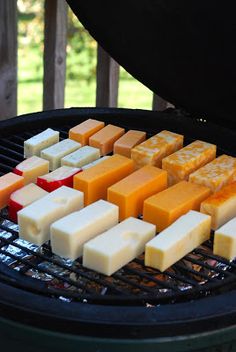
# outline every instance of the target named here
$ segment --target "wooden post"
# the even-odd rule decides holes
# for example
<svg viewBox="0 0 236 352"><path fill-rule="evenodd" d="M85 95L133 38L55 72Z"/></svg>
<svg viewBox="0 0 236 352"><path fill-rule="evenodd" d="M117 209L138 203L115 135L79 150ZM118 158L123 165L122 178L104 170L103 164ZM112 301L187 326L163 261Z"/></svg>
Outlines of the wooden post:
<svg viewBox="0 0 236 352"><path fill-rule="evenodd" d="M157 95L155 94L153 94L152 110L161 111L165 110L167 107L168 102L163 99Z"/></svg>
<svg viewBox="0 0 236 352"><path fill-rule="evenodd" d="M0 1L0 120L6 119L17 115L17 0Z"/></svg>
<svg viewBox="0 0 236 352"><path fill-rule="evenodd" d="M43 109L45 110L59 108L63 108L64 106L65 83L66 63L66 52L67 18L68 5L65 0L45 0L45 18L44 41L44 68L43 91Z"/></svg>
<svg viewBox="0 0 236 352"><path fill-rule="evenodd" d="M98 44L97 55L97 75L96 98L96 107L117 107L118 99L119 75L119 66Z"/></svg>

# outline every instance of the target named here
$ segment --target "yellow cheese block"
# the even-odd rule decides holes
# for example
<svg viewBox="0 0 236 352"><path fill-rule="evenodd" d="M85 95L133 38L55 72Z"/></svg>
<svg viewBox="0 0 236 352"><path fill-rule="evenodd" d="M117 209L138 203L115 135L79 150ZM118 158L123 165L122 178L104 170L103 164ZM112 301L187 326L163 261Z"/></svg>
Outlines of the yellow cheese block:
<svg viewBox="0 0 236 352"><path fill-rule="evenodd" d="M90 168L86 169L82 172L74 176L74 188L83 192L84 192L84 199L85 205L90 204L100 199L106 200L107 196L107 188L133 172L134 168L134 164L132 160L121 155L115 154L109 158Z"/></svg>
<svg viewBox="0 0 236 352"><path fill-rule="evenodd" d="M74 127L69 130L69 138L74 140L78 142L83 146L89 143L89 137L90 137L104 127L104 122L92 119L89 119L85 121Z"/></svg>
<svg viewBox="0 0 236 352"><path fill-rule="evenodd" d="M24 181L25 185L32 183L36 183L38 175L39 176L41 176L48 173L49 171L49 161L41 158L37 156L32 156L17 165L13 172L24 177Z"/></svg>
<svg viewBox="0 0 236 352"><path fill-rule="evenodd" d="M134 160L136 168L139 168L147 164L159 167L161 167L161 163L163 158L179 149L183 147L183 136L169 131L163 130L137 146L131 150L131 158Z"/></svg>
<svg viewBox="0 0 236 352"><path fill-rule="evenodd" d="M131 156L131 149L142 142L146 139L146 132L144 132L136 130L130 130L121 137L114 143L113 153L115 154L116 153L130 158Z"/></svg>
<svg viewBox="0 0 236 352"><path fill-rule="evenodd" d="M171 187L170 187L163 191L149 198L144 201L143 220L155 224L158 232L160 232L171 224L177 219L184 214L190 210L199 210L201 202L209 196L211 192L209 188L199 185L191 183L186 181L182 181Z"/></svg>
<svg viewBox="0 0 236 352"><path fill-rule="evenodd" d="M168 177L169 185L172 185L183 180L188 180L189 175L196 170L214 159L216 155L216 146L212 144L203 141L197 140L162 160L162 168L168 171Z"/></svg>
<svg viewBox="0 0 236 352"><path fill-rule="evenodd" d="M142 213L143 205L144 200L154 194L165 189L167 186L167 172L150 165L146 165L140 169L108 188L108 201L109 201L119 206L120 221L132 216L136 217Z"/></svg>
<svg viewBox="0 0 236 352"><path fill-rule="evenodd" d="M229 260L233 260L236 256L236 217L235 217L221 227L219 229L215 231L214 238L213 253Z"/></svg>
<svg viewBox="0 0 236 352"><path fill-rule="evenodd" d="M24 186L24 178L11 172L0 177L0 209L4 208L7 205L10 198L11 193Z"/></svg>

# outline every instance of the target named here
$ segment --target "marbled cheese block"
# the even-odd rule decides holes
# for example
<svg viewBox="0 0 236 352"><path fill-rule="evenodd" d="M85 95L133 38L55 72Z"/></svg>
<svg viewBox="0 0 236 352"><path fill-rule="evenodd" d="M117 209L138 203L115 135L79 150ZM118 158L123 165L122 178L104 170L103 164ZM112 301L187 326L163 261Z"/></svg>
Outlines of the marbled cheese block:
<svg viewBox="0 0 236 352"><path fill-rule="evenodd" d="M38 200L18 212L19 237L30 242L40 245L49 240L50 234L50 225L57 220L67 215L72 212L79 210L83 207L83 193L75 190L66 186L62 186L53 192Z"/></svg>
<svg viewBox="0 0 236 352"><path fill-rule="evenodd" d="M109 158L90 168L86 169L82 172L74 176L74 188L84 192L85 205L91 204L97 200L102 199L107 199L107 190L110 186L132 173L134 169L134 165L132 160L121 155L115 154Z"/></svg>
<svg viewBox="0 0 236 352"><path fill-rule="evenodd" d="M116 153L130 158L131 156L131 149L135 147L137 145L145 141L146 137L146 132L135 130L130 130L121 137L114 143L113 151L114 155Z"/></svg>
<svg viewBox="0 0 236 352"><path fill-rule="evenodd" d="M236 256L236 216L217 230L215 232L214 236L213 253L229 260L233 260Z"/></svg>
<svg viewBox="0 0 236 352"><path fill-rule="evenodd" d="M178 261L201 244L210 238L211 218L210 216L194 211L189 211L188 213L182 216L148 243L146 244L145 251L145 265L158 269L162 272Z"/></svg>
<svg viewBox="0 0 236 352"><path fill-rule="evenodd" d="M104 122L92 119L87 119L87 120L74 127L69 130L69 138L74 140L78 142L83 146L88 144L89 142L89 137L90 137L104 127Z"/></svg>
<svg viewBox="0 0 236 352"><path fill-rule="evenodd" d="M101 155L103 156L112 152L113 150L113 146L116 140L118 140L125 132L126 131L122 128L109 124L89 138L89 145L96 148L99 148L100 150Z"/></svg>
<svg viewBox="0 0 236 352"><path fill-rule="evenodd" d="M13 172L19 175L24 177L24 184L26 185L30 183L36 183L38 175L39 176L41 176L48 173L49 171L49 161L41 158L37 156L32 156L22 162L16 166L13 170Z"/></svg>
<svg viewBox="0 0 236 352"><path fill-rule="evenodd" d="M100 149L89 146L85 146L68 155L62 158L61 162L61 166L62 165L77 167L82 167L87 164L92 162L100 158Z"/></svg>
<svg viewBox="0 0 236 352"><path fill-rule="evenodd" d="M40 156L40 151L50 146L59 142L59 132L54 130L50 128L49 128L44 131L32 137L24 142L24 156L27 158L33 156L33 155Z"/></svg>
<svg viewBox="0 0 236 352"><path fill-rule="evenodd" d="M92 204L77 212L75 212L59 220L52 224L50 232L51 232L51 244L53 253L73 260L82 255L83 247L85 243L99 234L112 227L118 223L118 216L119 212L118 207L104 200L100 200Z"/></svg>
<svg viewBox="0 0 236 352"><path fill-rule="evenodd" d="M199 185L191 183L186 181L182 181L171 187L152 196L144 201L143 220L155 224L158 232L160 232L171 224L182 215L191 210L199 210L201 202L207 198L211 193L210 189L204 186Z"/></svg>
<svg viewBox="0 0 236 352"><path fill-rule="evenodd" d="M163 190L167 187L167 172L150 165L146 165L120 181L108 188L107 199L111 202L119 206L119 217L120 221L125 219L131 216L136 217L142 214L143 208L143 204L144 200L154 194Z"/></svg>
<svg viewBox="0 0 236 352"><path fill-rule="evenodd" d="M70 139L66 139L52 146L41 151L41 157L49 161L49 169L53 171L61 166L61 159L65 156L73 152L81 147L81 144Z"/></svg>
<svg viewBox="0 0 236 352"><path fill-rule="evenodd" d="M14 173L10 172L0 177L0 209L5 208L3 207L7 206L11 194L18 189L24 186L24 178L21 176L17 175Z"/></svg>
<svg viewBox="0 0 236 352"><path fill-rule="evenodd" d="M106 275L111 275L125 265L144 252L145 244L155 236L155 226L146 222L130 217L107 231L88 242L84 245L83 258L83 266L103 274Z"/></svg>
<svg viewBox="0 0 236 352"><path fill-rule="evenodd" d="M201 168L193 173L189 177L189 181L195 183L201 184L206 186L210 188L212 192L216 192L220 190L224 186L236 180L236 158L226 155L222 155L217 158Z"/></svg>
<svg viewBox="0 0 236 352"><path fill-rule="evenodd" d="M168 172L169 185L172 185L183 180L188 180L190 174L196 170L214 159L216 155L216 146L212 144L197 140L162 160L162 168Z"/></svg>
<svg viewBox="0 0 236 352"><path fill-rule="evenodd" d="M161 167L161 163L163 158L179 149L183 147L183 136L169 131L163 130L137 146L131 150L131 157L134 161L137 169L147 164L162 168Z"/></svg>
<svg viewBox="0 0 236 352"><path fill-rule="evenodd" d="M94 166L107 159L111 157L109 156L104 156L90 163L83 166L82 169L84 170L92 167L93 166Z"/></svg>

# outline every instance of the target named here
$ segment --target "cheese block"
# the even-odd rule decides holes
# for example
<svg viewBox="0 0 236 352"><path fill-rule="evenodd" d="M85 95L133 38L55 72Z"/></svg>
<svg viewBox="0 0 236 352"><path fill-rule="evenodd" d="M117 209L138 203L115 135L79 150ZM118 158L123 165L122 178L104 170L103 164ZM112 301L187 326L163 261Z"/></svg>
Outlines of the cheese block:
<svg viewBox="0 0 236 352"><path fill-rule="evenodd" d="M212 229L215 230L236 216L236 182L233 182L232 184L224 186L221 190L215 193L201 203L200 211L211 216L212 218Z"/></svg>
<svg viewBox="0 0 236 352"><path fill-rule="evenodd" d="M52 224L50 232L51 232L51 244L53 253L73 260L82 255L83 247L84 243L118 223L118 207L110 203L103 200L100 200L92 204L77 212L75 212L59 220Z"/></svg>
<svg viewBox="0 0 236 352"><path fill-rule="evenodd" d="M59 142L59 132L54 130L50 128L49 128L44 131L32 137L24 142L24 154L25 158L27 158L33 156L33 155L40 156L40 151L54 144Z"/></svg>
<svg viewBox="0 0 236 352"><path fill-rule="evenodd" d="M226 155L222 155L217 158L201 168L193 173L189 177L189 181L192 182L204 185L210 188L212 192L216 192L220 190L223 186L228 184L236 180L236 158Z"/></svg>
<svg viewBox="0 0 236 352"><path fill-rule="evenodd" d="M145 265L158 269L162 272L178 261L201 244L210 238L211 217L196 211L189 211L188 213L182 216L148 243L146 244L145 251Z"/></svg>
<svg viewBox="0 0 236 352"><path fill-rule="evenodd" d="M167 227L182 215L191 210L199 210L201 202L207 198L211 194L210 189L204 186L199 185L191 183L186 181L182 181L171 187L167 188L167 189L152 196L144 201L143 220L155 224L158 232L161 231Z"/></svg>
<svg viewBox="0 0 236 352"><path fill-rule="evenodd" d="M154 194L167 188L167 172L150 165L146 165L120 181L108 188L107 199L111 202L119 206L119 217L120 221L131 216L136 217L142 214L144 200Z"/></svg>
<svg viewBox="0 0 236 352"><path fill-rule="evenodd" d="M109 156L104 156L90 163L83 166L82 169L83 170L90 168L93 166L94 166L103 161L111 157Z"/></svg>
<svg viewBox="0 0 236 352"><path fill-rule="evenodd" d="M100 158L100 149L89 146L85 146L68 155L62 158L61 163L61 165L65 165L75 167L81 167L96 160Z"/></svg>
<svg viewBox="0 0 236 352"><path fill-rule="evenodd" d="M45 174L49 172L49 161L41 158L37 156L32 156L22 162L16 166L13 170L13 172L19 175L24 177L24 184L26 185L30 183L36 183L37 179L37 177Z"/></svg>
<svg viewBox="0 0 236 352"><path fill-rule="evenodd" d="M134 168L133 161L130 159L120 155L116 154L92 167L85 170L81 173L74 176L74 188L84 192L84 197L85 205L91 204L93 202L100 199L107 199L107 188L133 172Z"/></svg>
<svg viewBox="0 0 236 352"><path fill-rule="evenodd" d="M171 155L167 157L162 160L162 168L168 172L168 179L169 185L172 185L183 180L188 180L190 174L202 166L206 164L214 159L216 155L216 146L212 144L203 141L197 140L192 143L181 149Z"/></svg>
<svg viewBox="0 0 236 352"><path fill-rule="evenodd" d="M83 146L88 144L89 142L89 137L90 137L104 127L104 122L92 119L87 119L87 120L74 127L69 130L69 138L74 140L78 142Z"/></svg>
<svg viewBox="0 0 236 352"><path fill-rule="evenodd" d="M24 178L21 176L17 175L14 173L10 172L0 177L0 209L4 208L7 205L10 198L11 193L24 186Z"/></svg>
<svg viewBox="0 0 236 352"><path fill-rule="evenodd" d="M229 260L233 260L236 256L236 217L232 219L217 230L215 232L214 236L213 253Z"/></svg>
<svg viewBox="0 0 236 352"><path fill-rule="evenodd" d="M40 245L49 240L50 234L50 225L57 220L67 215L72 212L79 210L83 207L83 193L75 190L65 186L63 186L42 198L36 201L18 212L19 237L30 242Z"/></svg>
<svg viewBox="0 0 236 352"><path fill-rule="evenodd" d="M52 146L41 151L41 157L47 160L49 160L49 168L50 170L54 170L60 167L61 165L61 159L68 154L69 154L78 149L81 147L81 144L70 139L66 139Z"/></svg>
<svg viewBox="0 0 236 352"><path fill-rule="evenodd" d="M146 132L135 130L130 130L121 137L114 143L113 151L114 155L116 153L130 158L131 156L131 149L135 147L137 145L143 142L146 138Z"/></svg>
<svg viewBox="0 0 236 352"><path fill-rule="evenodd" d="M18 211L31 204L35 201L47 195L49 193L44 190L33 183L31 183L17 190L11 194L8 204L9 208L8 209L8 213L10 220L17 223L17 215Z"/></svg>
<svg viewBox="0 0 236 352"><path fill-rule="evenodd" d="M101 155L105 155L111 153L113 150L113 146L115 141L119 139L125 132L126 131L122 128L109 124L89 138L89 145L96 148L99 148L100 150Z"/></svg>
<svg viewBox="0 0 236 352"><path fill-rule="evenodd" d="M155 226L146 222L130 217L102 234L91 240L84 245L83 256L83 266L85 267L106 275L111 275L143 252L145 247L146 242L150 241L155 235Z"/></svg>
<svg viewBox="0 0 236 352"><path fill-rule="evenodd" d="M183 147L183 136L169 131L164 130L159 133L153 136L147 140L143 142L131 150L131 157L134 161L137 169L147 164L162 168L161 167L161 163L163 158L179 149Z"/></svg>

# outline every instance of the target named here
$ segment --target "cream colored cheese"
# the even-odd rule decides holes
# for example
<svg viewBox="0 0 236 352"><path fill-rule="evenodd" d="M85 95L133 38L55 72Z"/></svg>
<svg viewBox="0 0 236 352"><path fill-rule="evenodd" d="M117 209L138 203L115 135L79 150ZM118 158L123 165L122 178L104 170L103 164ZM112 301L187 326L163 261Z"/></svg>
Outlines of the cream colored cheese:
<svg viewBox="0 0 236 352"><path fill-rule="evenodd" d="M40 156L41 149L42 150L54 144L59 142L59 132L54 130L50 128L49 128L44 131L32 137L24 142L24 156L27 158L34 155L39 156Z"/></svg>
<svg viewBox="0 0 236 352"><path fill-rule="evenodd" d="M87 169L107 159L111 157L109 156L104 156L94 161L83 166L82 169Z"/></svg>
<svg viewBox="0 0 236 352"><path fill-rule="evenodd" d="M100 158L100 149L89 146L85 146L68 155L62 158L61 163L61 165L64 165L76 167L81 167L96 160Z"/></svg>
<svg viewBox="0 0 236 352"><path fill-rule="evenodd" d="M235 259L236 255L236 217L235 217L217 230L215 232L214 240L213 253L217 255L221 256L229 260Z"/></svg>

